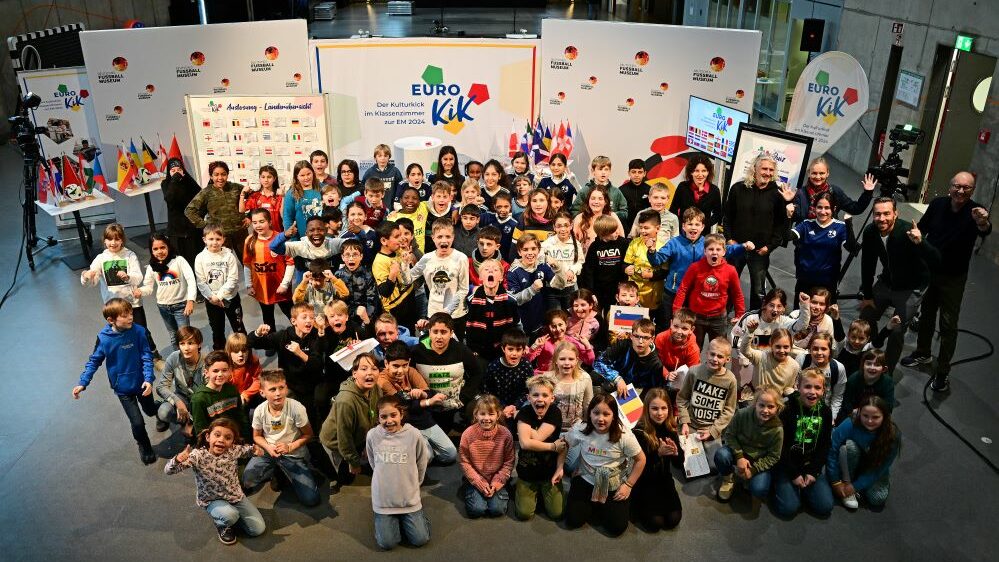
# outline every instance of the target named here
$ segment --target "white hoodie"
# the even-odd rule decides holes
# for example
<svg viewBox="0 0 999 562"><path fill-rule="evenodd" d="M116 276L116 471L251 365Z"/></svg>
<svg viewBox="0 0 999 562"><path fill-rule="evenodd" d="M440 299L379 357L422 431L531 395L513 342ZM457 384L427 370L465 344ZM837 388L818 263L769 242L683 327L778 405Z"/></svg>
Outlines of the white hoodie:
<svg viewBox="0 0 999 562"><path fill-rule="evenodd" d="M136 254L127 248L123 248L117 253L113 253L106 249L95 257L87 271L95 271L99 273L97 280L90 282L81 275L81 285L99 285L104 304L110 299L116 297L124 299L134 307L142 307L141 297L134 297L133 290L140 287L143 281L142 271ZM128 275L128 281L123 281L117 277L117 271L125 270Z"/></svg>
<svg viewBox="0 0 999 562"><path fill-rule="evenodd" d="M551 235L541 245L541 253L543 257L543 261L549 265L555 273L550 286L555 289L562 289L574 287L576 283L567 283L565 279L566 273L570 271L578 278L586 257L581 244L573 238L566 242L562 242L557 235Z"/></svg>
<svg viewBox="0 0 999 562"><path fill-rule="evenodd" d="M195 272L197 288L206 299L217 297L226 301L230 300L237 295L239 278L239 262L231 249L224 247L217 253L208 252L207 247L197 255L195 261Z"/></svg>

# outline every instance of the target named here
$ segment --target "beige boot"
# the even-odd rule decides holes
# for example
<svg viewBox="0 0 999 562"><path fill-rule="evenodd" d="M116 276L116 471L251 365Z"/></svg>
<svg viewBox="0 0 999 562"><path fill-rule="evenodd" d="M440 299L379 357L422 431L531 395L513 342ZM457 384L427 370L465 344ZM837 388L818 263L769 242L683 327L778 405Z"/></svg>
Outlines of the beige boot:
<svg viewBox="0 0 999 562"><path fill-rule="evenodd" d="M722 481L717 494L719 499L723 501L728 501L732 495L735 484L734 481L734 475L730 474L731 475L723 476Z"/></svg>

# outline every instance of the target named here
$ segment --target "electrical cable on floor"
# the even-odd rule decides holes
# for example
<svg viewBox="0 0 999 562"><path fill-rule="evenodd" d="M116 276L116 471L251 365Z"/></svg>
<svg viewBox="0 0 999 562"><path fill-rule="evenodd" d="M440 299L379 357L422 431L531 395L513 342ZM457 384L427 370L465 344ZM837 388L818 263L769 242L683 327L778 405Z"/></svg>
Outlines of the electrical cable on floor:
<svg viewBox="0 0 999 562"><path fill-rule="evenodd" d="M2 309L17 281L17 278L23 257L25 255L28 230L27 222L24 219L23 212L22 214L22 240L18 247L18 259L15 268L12 281L10 285L0 300L0 309ZM22 180L22 183L19 187L19 192L23 192L24 185ZM22 210L24 205L22 200Z"/></svg>
<svg viewBox="0 0 999 562"><path fill-rule="evenodd" d="M927 394L932 380L932 376L923 389L923 402L933 417L949 430L962 442L966 445L996 473L999 474L999 468L958 431L938 414L930 403ZM986 337L974 331L963 329L958 329L958 333L965 333L978 338L985 342L989 348L987 352L974 356L961 359L951 363L951 367L961 364L977 361L987 358L993 355L995 350L992 342Z"/></svg>

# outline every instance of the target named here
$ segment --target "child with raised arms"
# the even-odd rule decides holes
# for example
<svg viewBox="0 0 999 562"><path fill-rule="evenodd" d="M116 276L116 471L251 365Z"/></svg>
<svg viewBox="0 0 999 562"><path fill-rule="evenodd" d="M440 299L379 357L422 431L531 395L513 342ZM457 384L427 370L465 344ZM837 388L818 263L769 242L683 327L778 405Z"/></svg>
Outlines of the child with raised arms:
<svg viewBox="0 0 999 562"><path fill-rule="evenodd" d="M196 447L193 451L189 446L165 464L164 472L169 475L177 474L189 468L194 469L197 492L197 505L205 509L212 518L217 530L219 539L223 544L230 545L237 543L235 529L238 525L250 537L260 536L265 530L266 525L262 515L241 489L237 461L253 456L255 446L242 444L240 429L235 422L227 418L219 418L198 435Z"/></svg>
<svg viewBox="0 0 999 562"><path fill-rule="evenodd" d="M584 364L593 365L595 358L594 348L588 340L567 333L569 315L565 310L554 309L545 313L545 323L546 333L537 338L528 351L527 358L534 363L537 371L542 372L551 370L551 364L554 357L554 350L557 345L563 342L569 342L575 346Z"/></svg>
<svg viewBox="0 0 999 562"><path fill-rule="evenodd" d="M95 257L88 269L81 272L81 285L99 285L101 292L102 302L107 303L113 298L120 298L128 302L132 308L133 321L144 328L149 346L155 358L160 357L148 329L148 325L142 302L142 293L140 288L143 284L143 274L136 254L125 246L127 240L123 226L118 223L111 223L105 229L103 235L105 250Z"/></svg>
<svg viewBox="0 0 999 562"><path fill-rule="evenodd" d="M499 400L494 395L486 394L477 398L472 408L473 424L462 433L459 449L461 470L466 484L464 494L466 512L471 519L486 515L492 517L501 516L506 512L509 496L505 487L514 466L515 456L513 438L510 432L501 421L503 414Z"/></svg>
<svg viewBox="0 0 999 562"><path fill-rule="evenodd" d="M380 549L391 550L404 541L417 548L430 541L430 521L423 509L420 490L430 458L430 451L424 439L414 427L405 423L406 409L399 396L390 395L379 398L375 406L379 424L365 435L365 451L373 470L371 485L371 495L374 514L375 539Z"/></svg>

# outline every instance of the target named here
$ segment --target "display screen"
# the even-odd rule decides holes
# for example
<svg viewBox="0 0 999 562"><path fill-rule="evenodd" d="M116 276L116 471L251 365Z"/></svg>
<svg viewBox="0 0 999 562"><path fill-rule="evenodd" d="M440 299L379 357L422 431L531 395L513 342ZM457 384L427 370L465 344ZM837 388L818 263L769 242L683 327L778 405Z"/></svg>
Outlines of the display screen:
<svg viewBox="0 0 999 562"><path fill-rule="evenodd" d="M740 124L748 122L749 114L729 107L694 96L690 96L688 113L686 141L688 147L701 151L730 163L733 158L737 135Z"/></svg>

